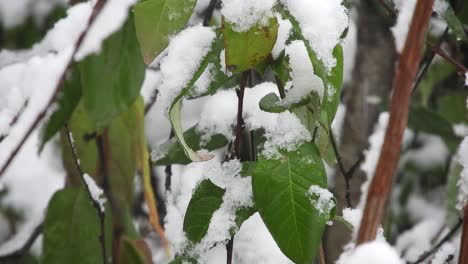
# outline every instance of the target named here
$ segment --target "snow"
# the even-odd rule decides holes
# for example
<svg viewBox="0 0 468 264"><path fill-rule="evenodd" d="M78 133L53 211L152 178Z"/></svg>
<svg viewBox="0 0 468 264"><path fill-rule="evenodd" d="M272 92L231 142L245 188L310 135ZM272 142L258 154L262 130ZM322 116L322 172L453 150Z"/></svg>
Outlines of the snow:
<svg viewBox="0 0 468 264"><path fill-rule="evenodd" d="M433 6L433 11L437 13L439 15L443 15L447 10L449 6L448 7L448 2L445 0L435 0Z"/></svg>
<svg viewBox="0 0 468 264"><path fill-rule="evenodd" d="M285 150L289 152L295 151L300 144L313 140L308 130L303 126L301 122L296 115L288 111L280 113L277 117L277 125L271 129L267 129L265 133L266 142L264 144L264 148L261 154L268 159L277 159L281 157L279 150Z"/></svg>
<svg viewBox="0 0 468 264"><path fill-rule="evenodd" d="M448 242L447 242L442 245L442 246L436 253L433 258L431 263L434 264L444 264L448 263L446 261L449 257L451 255L455 255L456 248L455 247L452 243Z"/></svg>
<svg viewBox="0 0 468 264"><path fill-rule="evenodd" d="M399 53L401 53L405 44L406 39L407 35L413 15L416 4L416 0L395 0L395 7L399 10L396 24L390 29L394 35L396 48Z"/></svg>
<svg viewBox="0 0 468 264"><path fill-rule="evenodd" d="M204 58L210 50L212 43L216 36L213 28L205 27L199 25L185 29L172 38L168 48L168 55L163 59L162 59L160 67L162 76L162 82L159 88L160 94L158 98L158 104L162 104L163 108L167 111L176 97L192 78Z"/></svg>
<svg viewBox="0 0 468 264"><path fill-rule="evenodd" d="M208 91L208 89L211 83L214 79L213 72L215 69L215 65L212 63L210 63L202 74L196 82L195 81L194 87L194 91L193 91L195 95L200 95Z"/></svg>
<svg viewBox="0 0 468 264"><path fill-rule="evenodd" d="M226 21L232 24L235 31L242 32L248 31L250 28L259 23L262 24L266 24L269 18L273 16L272 8L276 4L276 0L258 0L254 1L248 0L223 0L222 3L221 13L224 17Z"/></svg>
<svg viewBox="0 0 468 264"><path fill-rule="evenodd" d="M286 42L290 35L292 29L292 25L290 21L287 19L282 19L281 15L277 14L277 18L279 25L277 39L271 53L274 60L275 59L276 60L284 49L285 47Z"/></svg>
<svg viewBox="0 0 468 264"><path fill-rule="evenodd" d="M459 181L457 185L459 189L457 206L456 204L457 209L462 210L466 205L468 201L468 137L465 137L461 144L460 145L457 155L456 159L463 167L463 169L461 173L460 172L460 177Z"/></svg>
<svg viewBox="0 0 468 264"><path fill-rule="evenodd" d="M468 86L468 72L465 72L465 86Z"/></svg>
<svg viewBox="0 0 468 264"><path fill-rule="evenodd" d="M353 233L355 234L359 228L362 217L362 210L358 209L348 208L344 208L342 212L343 216L344 219L353 226Z"/></svg>
<svg viewBox="0 0 468 264"><path fill-rule="evenodd" d="M285 98L280 103L288 105L298 102L313 92L316 92L322 102L324 94L324 86L321 78L314 74L314 70L305 46L303 41L296 40L294 41L286 47L286 53L289 58L290 65L292 70L291 74L292 76L292 89L288 91Z"/></svg>
<svg viewBox="0 0 468 264"><path fill-rule="evenodd" d="M329 190L319 187L321 186L316 185L312 185L307 192L307 193L310 197L311 202L314 207L318 210L320 215L325 215L328 219L330 215L330 211L335 207L335 202L333 199L333 195Z"/></svg>
<svg viewBox="0 0 468 264"><path fill-rule="evenodd" d="M336 59L334 58L332 53L335 46L341 41L340 38L345 29L348 27L348 16L346 8L342 4L342 0L280 0L282 4L284 4L299 23L304 37L308 40L311 47L317 54L318 58L322 60L327 70L330 71L336 63Z"/></svg>
<svg viewBox="0 0 468 264"><path fill-rule="evenodd" d="M102 189L98 187L96 183L89 175L85 173L83 176L83 178L91 195L92 199L98 203L100 207L101 213L105 211L104 203L105 205L106 200L104 197L104 193Z"/></svg>
<svg viewBox="0 0 468 264"><path fill-rule="evenodd" d="M65 6L68 1L66 0L14 0L16 1L8 0L0 0L0 24L7 29L15 27L21 25L29 16L33 17L35 22L39 24L42 23L45 18L50 12L54 8L58 6Z"/></svg>
<svg viewBox="0 0 468 264"><path fill-rule="evenodd" d="M357 248L346 251L342 254L336 263L339 264L371 264L375 263L384 264L401 264L405 263L399 256L395 249L386 242L382 240L376 240L371 242L365 243L357 247Z"/></svg>
<svg viewBox="0 0 468 264"><path fill-rule="evenodd" d="M91 26L79 49L75 55L75 59L79 61L83 59L88 55L101 52L102 42L113 33L119 30L127 19L128 10L137 0L108 0Z"/></svg>

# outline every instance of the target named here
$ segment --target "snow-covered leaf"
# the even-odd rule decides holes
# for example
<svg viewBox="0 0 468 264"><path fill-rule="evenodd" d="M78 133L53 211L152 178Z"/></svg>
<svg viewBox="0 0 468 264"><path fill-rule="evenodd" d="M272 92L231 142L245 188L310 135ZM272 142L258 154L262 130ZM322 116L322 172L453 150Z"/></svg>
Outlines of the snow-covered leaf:
<svg viewBox="0 0 468 264"><path fill-rule="evenodd" d="M44 225L44 233L42 262L47 263L98 263L102 262L102 256L99 236L101 231L97 211L92 205L89 197L84 189L66 188L55 193L50 202L47 210ZM111 242L112 234L111 230L112 220L109 207L106 207L106 242L109 253Z"/></svg>
<svg viewBox="0 0 468 264"><path fill-rule="evenodd" d="M435 11L440 17L446 21L448 26L451 30L452 34L457 38L457 40L467 40L463 26L463 24L457 16L454 11L449 1L447 0L438 0L434 2L434 7Z"/></svg>
<svg viewBox="0 0 468 264"><path fill-rule="evenodd" d="M307 192L312 185L316 185L322 188L326 188L326 176L323 163L316 146L311 143L304 143L295 151L290 152L279 150L282 156L278 159L270 159L260 156L252 178L252 183L255 205L268 229L283 253L296 263L312 263L320 244L325 224L328 220L321 216L318 208L313 206Z"/></svg>
<svg viewBox="0 0 468 264"><path fill-rule="evenodd" d="M214 212L219 209L223 201L223 197L225 190L215 185L208 178L199 183L194 192L187 209L184 220L183 229L186 234L188 239L193 242L196 243L200 242L207 232L210 224L211 218Z"/></svg>
<svg viewBox="0 0 468 264"><path fill-rule="evenodd" d="M291 110L302 106L311 104L315 106L314 108L320 105L320 101L319 96L315 93L311 93L303 98L296 102L295 101L291 102L285 102L281 100L275 93L270 93L263 97L259 104L261 110L268 112L275 113L279 113L287 110Z"/></svg>
<svg viewBox="0 0 468 264"><path fill-rule="evenodd" d="M182 105L182 101L184 97L188 94L190 90L206 69L209 64L210 63L216 60L216 56L220 55L220 50L222 50L222 43L219 41L214 41L212 45L211 44L211 49L200 64L198 68L188 82L177 95L171 104L169 112L169 116L175 136L176 136L184 150L188 158L193 161L205 161L213 158L213 155L205 153L198 153L193 150L187 143L184 137L182 128L181 124L180 113Z"/></svg>
<svg viewBox="0 0 468 264"><path fill-rule="evenodd" d="M78 64L83 88L82 92L85 109L89 114L90 119L95 127L99 129L108 125L114 117L131 106L139 96L145 73L145 68L136 37L133 21L133 15L129 14L128 18L122 28L103 42L102 50L100 54L88 56Z"/></svg>
<svg viewBox="0 0 468 264"><path fill-rule="evenodd" d="M140 0L134 7L136 33L139 41L145 63L149 64L166 48L169 42L169 38L184 28L190 17L196 4L196 0Z"/></svg>
<svg viewBox="0 0 468 264"><path fill-rule="evenodd" d="M227 69L235 73L239 73L252 68L256 66L265 60L266 60L272 50L277 38L278 30L278 22L275 17L270 19L266 25L258 24L245 32L237 32L233 27L233 25L225 21L223 23L223 28L226 62Z"/></svg>

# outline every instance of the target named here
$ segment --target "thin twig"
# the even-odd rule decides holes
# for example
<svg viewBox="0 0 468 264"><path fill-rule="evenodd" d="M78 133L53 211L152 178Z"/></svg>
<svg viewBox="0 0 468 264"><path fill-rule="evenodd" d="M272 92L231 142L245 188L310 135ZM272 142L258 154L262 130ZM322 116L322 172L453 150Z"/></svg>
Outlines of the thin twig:
<svg viewBox="0 0 468 264"><path fill-rule="evenodd" d="M446 53L439 47L428 42L427 41L427 45L432 51L440 56L457 68L457 72L461 75L465 74L465 72L468 72L468 69L463 65L455 60Z"/></svg>
<svg viewBox="0 0 468 264"><path fill-rule="evenodd" d="M91 26L103 8L107 0L98 0L94 6L90 17L89 17L87 25L85 29L80 35L75 43L73 51L67 64L59 79L52 95L47 103L43 109L38 114L33 122L28 128L25 133L9 155L6 161L2 166L0 172L0 177L4 174L6 170L9 166L27 140L40 123L43 118L45 117L47 112L54 102L57 96L62 88L66 78L67 73L73 64L75 55L81 46L85 37L88 33Z"/></svg>
<svg viewBox="0 0 468 264"><path fill-rule="evenodd" d="M92 205L95 209L99 218L100 230L100 234L98 238L101 246L103 262L104 264L108 263L107 260L107 254L105 237L105 211L101 209L99 202L94 199L91 191L85 179L84 173L81 167L76 148L74 141L73 136L67 124L65 124L67 139L70 146L73 158L76 168L80 175L83 184L91 201Z"/></svg>
<svg viewBox="0 0 468 264"><path fill-rule="evenodd" d="M235 138L229 155L226 155L225 159L236 159L234 158L240 159L240 148L242 136L242 131L244 126L243 115L243 105L245 88L249 79L250 75L250 71L244 71L242 75L239 89L236 92L238 97L237 118L237 123L235 129ZM226 263L231 264L232 260L234 240L234 234L230 239L226 245L227 254L227 258Z"/></svg>
<svg viewBox="0 0 468 264"><path fill-rule="evenodd" d="M34 229L32 233L23 245L18 249L12 252L2 256L0 256L0 263L7 262L8 260L12 260L20 258L25 254L27 253L38 237L43 231L43 224L41 223Z"/></svg>
<svg viewBox="0 0 468 264"><path fill-rule="evenodd" d="M208 6L204 11L202 15L203 17L203 26L209 26L209 24L211 20L214 10L219 1L217 0L211 0Z"/></svg>
<svg viewBox="0 0 468 264"><path fill-rule="evenodd" d="M160 90L156 89L152 92L150 99L150 101L145 105L145 109L144 113L145 115L149 112L156 102L158 97L159 91Z"/></svg>
<svg viewBox="0 0 468 264"><path fill-rule="evenodd" d="M345 180L345 198L347 203L347 207L352 208L351 194L350 187L350 182L354 173L364 159L364 156L362 152L356 161L351 167L348 171L344 167L340 153L339 153L335 138L332 131L332 129L330 126L329 130L329 134L332 147L333 150L338 164L338 167Z"/></svg>
<svg viewBox="0 0 468 264"><path fill-rule="evenodd" d="M393 8L389 6L387 2L384 0L380 0L381 5L382 5L389 15L393 18L397 18L397 14Z"/></svg>
<svg viewBox="0 0 468 264"><path fill-rule="evenodd" d="M357 238L357 245L374 240L377 234L377 230L383 219L386 209L387 202L392 188L394 175L396 170L400 154L400 150L404 131L407 125L413 83L416 78L419 64L421 60L421 53L432 12L433 0L418 0L403 51L398 62L397 71L393 83L394 87L390 107L390 115L381 152L376 169L369 188L366 203Z"/></svg>
<svg viewBox="0 0 468 264"><path fill-rule="evenodd" d="M412 264L416 264L423 263L427 258L436 253L439 248L445 243L451 239L458 231L462 225L462 219L459 219L459 220L455 226L435 245L429 250L423 253L416 261L411 263Z"/></svg>
<svg viewBox="0 0 468 264"><path fill-rule="evenodd" d="M26 99L23 104L22 106L9 123L9 127L11 127L16 124L16 123L19 119L28 105L29 101L29 99ZM9 135L7 134L3 134L1 135L0 136L0 143Z"/></svg>

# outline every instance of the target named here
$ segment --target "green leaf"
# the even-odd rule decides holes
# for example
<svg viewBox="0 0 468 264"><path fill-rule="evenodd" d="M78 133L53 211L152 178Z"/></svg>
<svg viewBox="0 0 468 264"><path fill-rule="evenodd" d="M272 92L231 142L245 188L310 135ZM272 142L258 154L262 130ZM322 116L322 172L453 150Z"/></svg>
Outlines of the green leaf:
<svg viewBox="0 0 468 264"><path fill-rule="evenodd" d="M448 77L455 72L455 68L449 63L445 61L441 61L430 65L428 72L424 77L419 86L418 91L421 97L421 104L424 106L428 106L430 97L433 93L434 87L440 82L444 80Z"/></svg>
<svg viewBox="0 0 468 264"><path fill-rule="evenodd" d="M442 1L446 7L445 11L441 14L439 14L443 20L444 19L447 23L448 27L451 29L452 33L457 39L458 40L466 40L466 36L464 31L463 24L456 15L449 1L447 0L442 0Z"/></svg>
<svg viewBox="0 0 468 264"><path fill-rule="evenodd" d="M223 20L223 29L226 60L226 68L235 73L240 73L254 67L267 59L276 41L278 30L278 22L275 16L269 19L268 25L263 25L259 24L244 32L238 32L233 29L233 25Z"/></svg>
<svg viewBox="0 0 468 264"><path fill-rule="evenodd" d="M202 139L203 135L198 132L195 126L184 132L183 136L185 139L188 146L193 149L196 148L202 148L210 151L218 149L228 144L228 140L223 135L219 134L213 135L206 143ZM167 148L167 154L166 154L155 162L155 165L187 164L189 164L191 161L185 154L184 150L181 144L176 139L169 141L167 146L162 148Z"/></svg>
<svg viewBox="0 0 468 264"><path fill-rule="evenodd" d="M66 188L55 193L49 203L44 223L43 255L42 260L43 263L102 263L102 254L99 240L100 230L99 220L96 209L92 206L88 195L84 189ZM106 209L106 240L107 252L110 252L111 239L112 235L111 228L111 213Z"/></svg>
<svg viewBox="0 0 468 264"><path fill-rule="evenodd" d="M306 193L313 184L326 189L326 176L323 162L315 145L311 143L305 143L293 152L280 151L283 156L276 160L269 160L261 155L253 174L252 183L255 205L267 227L281 250L287 256L295 263L312 263L320 244L326 221L319 213L317 209L312 206L310 196Z"/></svg>
<svg viewBox="0 0 468 264"><path fill-rule="evenodd" d="M333 121L340 102L341 94L343 79L343 69L344 65L343 54L343 49L340 43L333 49L333 55L337 62L336 63L335 67L333 67L329 76L328 74L329 85L324 87L327 89L327 100L324 100L322 108L323 107L327 113L328 121L328 125L331 125Z"/></svg>
<svg viewBox="0 0 468 264"><path fill-rule="evenodd" d="M70 118L73 112L77 106L81 98L81 88L80 75L77 67L74 67L71 72L71 75L66 79L58 99L58 108L54 111L41 132L41 144L40 142L39 152L41 152L46 143L59 131Z"/></svg>
<svg viewBox="0 0 468 264"><path fill-rule="evenodd" d="M211 50L205 57L189 82L182 90L177 96L174 100L170 108L169 114L169 118L171 122L174 133L183 148L185 153L190 160L195 161L205 161L214 157L210 154L204 154L195 152L187 143L184 137L182 128L181 126L180 113L182 105L182 99L187 96L190 90L198 79L203 73L207 67L210 62L215 61L217 54L219 54L223 47L221 42L215 40L212 45Z"/></svg>
<svg viewBox="0 0 468 264"><path fill-rule="evenodd" d="M461 164L455 161L451 164L449 173L446 193L447 197L446 196L447 220L448 226L454 226L458 221L460 217L460 212L456 207L458 200L458 184L463 167Z"/></svg>
<svg viewBox="0 0 468 264"><path fill-rule="evenodd" d="M459 140L454 133L452 126L448 121L439 114L427 108L418 106L411 108L408 123L408 127L412 129L432 134L441 136L444 141L449 149L453 150L457 147Z"/></svg>
<svg viewBox="0 0 468 264"><path fill-rule="evenodd" d="M207 232L213 213L220 208L223 201L223 197L225 190L212 183L209 179L205 179L196 187L188 206L184 220L183 229L186 234L188 239L193 242L196 243L200 242Z"/></svg>
<svg viewBox="0 0 468 264"><path fill-rule="evenodd" d="M196 0L142 0L135 4L133 11L135 16L135 22L136 32L140 45L144 59L147 64L151 63L168 45L170 36L175 35L178 31L182 30L190 18L196 3Z"/></svg>
<svg viewBox="0 0 468 264"><path fill-rule="evenodd" d="M468 123L468 109L466 106L466 99L468 96L468 91L455 91L443 96L437 97L438 113L453 124L458 123Z"/></svg>
<svg viewBox="0 0 468 264"><path fill-rule="evenodd" d="M126 22L121 29L104 41L101 53L96 55L89 56L79 63L79 69L81 74L82 90L85 108L88 113L93 124L98 130L108 125L114 117L131 106L140 94L140 90L145 76L145 68L136 37L133 22L133 15L130 13Z"/></svg>
<svg viewBox="0 0 468 264"><path fill-rule="evenodd" d="M306 96L298 102L288 103L283 103L278 96L274 93L270 93L263 97L259 103L260 109L267 112L275 113L279 113L287 110L291 110L303 106L310 105L310 107L315 106L314 108L318 108L320 104L320 99L317 93L313 92Z"/></svg>

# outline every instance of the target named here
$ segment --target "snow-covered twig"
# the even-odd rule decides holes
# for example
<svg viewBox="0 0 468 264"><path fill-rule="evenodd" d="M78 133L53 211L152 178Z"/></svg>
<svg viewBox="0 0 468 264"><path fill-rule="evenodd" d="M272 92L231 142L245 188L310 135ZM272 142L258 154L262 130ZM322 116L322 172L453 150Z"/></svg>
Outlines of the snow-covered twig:
<svg viewBox="0 0 468 264"><path fill-rule="evenodd" d="M435 245L429 250L423 253L415 262L411 263L412 264L416 264L423 263L427 258L436 253L439 248L445 243L451 239L458 231L459 229L462 225L462 221L460 218L459 220L455 226Z"/></svg>
<svg viewBox="0 0 468 264"><path fill-rule="evenodd" d="M59 79L51 97L43 109L39 113L36 117L34 121L29 126L25 133L22 137L9 155L6 161L2 166L0 170L0 177L4 174L6 170L9 166L20 150L32 133L38 126L44 117L46 116L49 109L53 104L57 96L62 88L66 78L67 73L73 64L75 56L80 48L92 25L102 10L107 0L98 0L94 6L91 15L88 20L86 28L83 31L78 38L73 48L73 51L67 64Z"/></svg>
<svg viewBox="0 0 468 264"><path fill-rule="evenodd" d="M91 189L90 183L82 169L80 164L73 137L68 125L65 125L67 138L72 154L75 165L80 175L83 184L87 192L93 206L95 208L99 218L100 230L99 240L100 242L102 252L103 262L104 264L108 263L107 260L107 256L105 236L105 211L102 203L96 196ZM95 185L94 188L98 188Z"/></svg>

